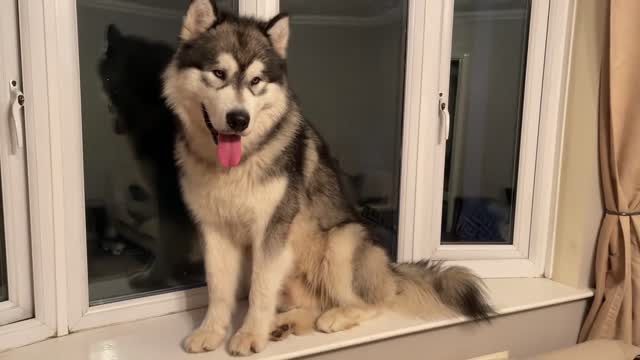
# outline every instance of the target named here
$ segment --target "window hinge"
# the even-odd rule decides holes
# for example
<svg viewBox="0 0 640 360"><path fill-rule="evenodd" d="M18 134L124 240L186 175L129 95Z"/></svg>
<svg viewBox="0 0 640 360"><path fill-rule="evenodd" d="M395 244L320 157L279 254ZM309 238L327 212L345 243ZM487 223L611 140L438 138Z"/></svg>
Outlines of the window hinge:
<svg viewBox="0 0 640 360"><path fill-rule="evenodd" d="M12 119L11 123L14 142L14 153L16 153L23 147L24 143L23 136L24 138L24 129L23 122L20 109L24 106L25 98L23 93L18 87L17 81L14 80L10 81L11 101L11 115Z"/></svg>

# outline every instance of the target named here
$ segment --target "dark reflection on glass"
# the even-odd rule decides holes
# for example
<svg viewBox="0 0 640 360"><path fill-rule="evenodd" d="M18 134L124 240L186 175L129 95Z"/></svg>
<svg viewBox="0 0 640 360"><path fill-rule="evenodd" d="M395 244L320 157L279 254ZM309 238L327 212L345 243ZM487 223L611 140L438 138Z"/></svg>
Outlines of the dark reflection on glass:
<svg viewBox="0 0 640 360"><path fill-rule="evenodd" d="M8 283L7 279L6 256L4 224L3 206L2 189L0 185L0 301L4 301L8 300Z"/></svg>
<svg viewBox="0 0 640 360"><path fill-rule="evenodd" d="M90 304L97 304L203 285L205 280L198 233L181 198L173 152L177 121L162 97L162 74L173 54L183 17L189 1L151 0L101 1L77 0L79 53L80 59L85 197ZM216 1L221 9L236 13L239 6L236 0Z"/></svg>
<svg viewBox="0 0 640 360"><path fill-rule="evenodd" d="M335 165L349 200L356 205L360 214L378 232L377 236L392 258L396 258L397 248L398 213L400 180L406 36L408 0L368 1L336 1L280 0L280 9L291 13L291 38L288 53L288 68L290 81L299 97L304 114L326 140L335 157Z"/></svg>
<svg viewBox="0 0 640 360"><path fill-rule="evenodd" d="M133 182L120 189L124 207L103 215L109 216L112 228L102 234L102 250L107 250L115 256L123 256L123 252L136 250L141 267L139 273L130 277L130 285L136 289L154 290L167 287L172 280L180 284L201 280L201 260L194 261L186 256L191 253L197 254L198 239L196 229L189 216L180 194L177 169L173 155L173 148L177 122L171 110L166 106L161 93L162 86L161 75L173 55L174 49L166 44L123 34L113 24L107 29L107 45L105 53L99 64L99 72L102 85L109 102L109 110L113 117L113 132L126 139L143 177L140 183Z"/></svg>

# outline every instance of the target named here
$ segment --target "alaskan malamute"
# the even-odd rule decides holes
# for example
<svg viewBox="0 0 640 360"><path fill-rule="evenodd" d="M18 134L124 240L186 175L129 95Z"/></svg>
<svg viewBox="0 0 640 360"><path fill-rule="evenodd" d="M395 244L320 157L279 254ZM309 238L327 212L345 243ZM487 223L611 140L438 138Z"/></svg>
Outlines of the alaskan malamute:
<svg viewBox="0 0 640 360"><path fill-rule="evenodd" d="M209 292L209 307L202 324L184 341L187 352L212 351L221 345L228 330L238 287L244 275L250 275L249 309L242 326L230 340L229 349L233 355L247 355L264 349L271 335L278 338L283 332L314 327L319 331L330 332L345 330L388 309L421 314L451 309L475 319L486 319L492 310L485 297L481 281L466 269L427 263L393 264L344 196L326 144L302 115L288 84L286 59L289 36L289 17L283 13L266 22L221 13L210 0L193 0L186 14L180 35L181 43L164 76L164 92L170 106L179 117L181 126L174 151L181 171L181 187L185 200L201 230L204 240L204 253Z"/></svg>

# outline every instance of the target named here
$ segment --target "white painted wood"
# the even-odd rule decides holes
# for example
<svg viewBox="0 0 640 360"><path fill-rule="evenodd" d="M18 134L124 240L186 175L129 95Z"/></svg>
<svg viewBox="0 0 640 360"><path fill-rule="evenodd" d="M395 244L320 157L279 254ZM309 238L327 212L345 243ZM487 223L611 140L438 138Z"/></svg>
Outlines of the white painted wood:
<svg viewBox="0 0 640 360"><path fill-rule="evenodd" d="M267 20L279 13L280 4L279 0L239 0L239 15L250 16L255 17L260 19Z"/></svg>
<svg viewBox="0 0 640 360"><path fill-rule="evenodd" d="M59 279L66 282L59 284L59 305L58 310L60 321L58 331L68 331L88 309L88 275L84 199L83 159L79 61L76 6L75 1L63 1L58 0L50 2L54 5L46 8L45 20L54 34L47 41L56 45L55 48L47 48L47 54L52 60L50 66L58 76L47 80L52 88L64 89L65 96L49 98L49 102L57 105L51 115L52 141L60 155L56 170L60 172L60 181L56 182L56 193L65 195L55 201L56 214L60 213L60 226L62 230L56 256L62 261L58 268L61 274L66 275L66 279Z"/></svg>
<svg viewBox="0 0 640 360"><path fill-rule="evenodd" d="M568 91L569 87L571 56L575 18L576 1L570 0L562 2L555 1L550 3L550 13L543 87L543 96L541 106L540 142L538 148L538 156L541 160L537 168L536 177L536 194L534 198L534 213L540 213L533 220L531 237L536 238L540 237L549 239L545 247L535 248L533 253L536 257L545 259L544 276L548 278L552 277L553 253L555 247L559 189L561 178L561 165Z"/></svg>
<svg viewBox="0 0 640 360"><path fill-rule="evenodd" d="M280 0L258 0L257 3L257 14L256 12L257 17L266 20L271 18L279 13L280 5Z"/></svg>
<svg viewBox="0 0 640 360"><path fill-rule="evenodd" d="M413 261L414 245L414 239L418 201L417 196L419 133L421 109L421 97L423 78L423 62L425 47L425 36L427 28L426 20L426 1L409 1L408 13L406 57L403 133L399 213L398 248L398 261Z"/></svg>
<svg viewBox="0 0 640 360"><path fill-rule="evenodd" d="M30 242L26 153L24 145L24 133L14 134L11 126L9 109L16 99L12 96L10 82L15 80L18 89L24 88L20 70L18 12L17 1L11 1L3 6L3 10L0 14L0 181L2 196L3 217L0 221L4 221L4 238L8 299L0 308L0 326L33 316L33 295ZM24 147L18 147L18 139L15 135L19 135ZM17 121L22 122L23 117L21 112Z"/></svg>
<svg viewBox="0 0 640 360"><path fill-rule="evenodd" d="M438 177L437 155L443 153L442 146L438 147L440 124L438 113L440 60L438 50L441 46L443 1L410 1L409 34L405 98L405 112L403 138L403 155L400 206L399 233L399 260L404 261L421 259L431 252L432 243L428 240L436 233L439 239L439 215L435 214L438 210L434 207L433 190L439 187L442 191L442 177ZM413 46L417 47L418 52L411 51Z"/></svg>
<svg viewBox="0 0 640 360"><path fill-rule="evenodd" d="M422 258L435 258L433 251L437 251L440 246L441 230L442 208L444 192L444 175L445 165L446 143L448 136L443 133L450 130L442 119L438 117L435 142L431 143L433 163L429 176L433 177L433 182L431 187L425 191L430 192L432 221L430 232L426 234L425 239L432 244L426 249L430 254ZM451 53L453 38L454 0L444 0L442 9L439 15L441 22L441 34L438 40L438 51L429 52L424 56L432 56L436 58L438 69L437 77L432 80L438 83L437 105L440 105L440 98L448 103L450 73ZM427 21L432 21L433 15ZM417 254L413 254L415 259ZM433 135L431 139L433 142Z"/></svg>
<svg viewBox="0 0 640 360"><path fill-rule="evenodd" d="M239 14L247 16L257 16L258 12L258 8L257 10L259 0L239 0L238 6Z"/></svg>
<svg viewBox="0 0 640 360"><path fill-rule="evenodd" d="M104 326L106 325L122 323L160 316L184 311L198 308L206 306L208 299L206 288L202 287L188 290L177 291L151 296L122 301L103 305L92 306L71 329L71 331L76 331Z"/></svg>
<svg viewBox="0 0 640 360"><path fill-rule="evenodd" d="M55 330L43 324L40 320L34 319L29 319L0 327L0 351L4 351L10 349L34 343L53 336L55 332Z"/></svg>
<svg viewBox="0 0 640 360"><path fill-rule="evenodd" d="M48 58L45 54L52 54L52 48L57 44L50 38L56 34L50 23L46 21L44 14L48 12L55 13L52 2L44 0L19 0L19 18L21 61L24 94L26 98L24 112L27 167L29 198L29 219L31 238L31 252L34 305L33 319L18 322L0 327L0 350L20 346L47 338L58 333L59 294L64 291L64 272L59 271L60 260L56 254L61 244L60 214L56 214L56 175L57 156L55 141L59 141L51 131L51 115L55 115L56 105L51 102L53 93L59 93L59 89L51 86L52 66L56 64L56 59Z"/></svg>
<svg viewBox="0 0 640 360"><path fill-rule="evenodd" d="M458 329L454 337L449 337L447 344L441 342L437 348L451 351L450 344L458 344L457 340L482 337L492 343L500 344L499 337L492 340L484 337L496 329L496 324L513 315L530 314L525 323L530 325L523 331L522 321L514 321L511 326L510 337L517 336L525 331L530 331L533 319L545 318L545 323L536 323L535 331L539 331L541 325L548 326L549 318L544 315L551 307L571 303L588 298L593 294L590 290L579 290L545 279L493 279L486 282L499 313L490 326L466 324L463 318L437 316L428 321L387 313L376 319L368 321L353 329L333 334L323 334L317 333L306 336L293 336L281 342L271 342L265 351L259 354L260 359L281 359L307 356L357 345L362 345L404 336L411 336L428 331L427 337L437 336L437 332L446 329ZM199 310L81 332L21 349L12 350L2 355L5 360L19 360L42 359L42 353L64 354L64 360L105 359L144 359L167 360L202 358L214 360L231 358L223 349L200 355L186 354L180 346L181 342L198 323L203 315L203 311ZM566 320L551 328L566 326L569 321L568 313L575 317L571 319L576 332L584 310L584 305L579 311L571 312L567 310L552 312L555 319ZM540 346L541 335L523 337L514 342L527 343L531 347ZM242 320L242 309L236 318L236 324ZM433 347L426 347L421 351L431 351ZM543 309L534 314L530 310ZM564 332L553 332L556 337ZM421 359L428 353L419 353Z"/></svg>

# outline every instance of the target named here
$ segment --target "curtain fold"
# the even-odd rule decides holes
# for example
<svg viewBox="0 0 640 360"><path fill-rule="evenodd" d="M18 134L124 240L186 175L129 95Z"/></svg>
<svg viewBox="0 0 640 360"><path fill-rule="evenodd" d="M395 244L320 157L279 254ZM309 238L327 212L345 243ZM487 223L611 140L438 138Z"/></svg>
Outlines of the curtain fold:
<svg viewBox="0 0 640 360"><path fill-rule="evenodd" d="M595 269L596 291L593 303L580 334L580 341L602 338L623 340L640 346L640 250L640 38L640 0L611 0L609 8L609 34L601 74L599 114L599 152L600 172L605 209L597 243Z"/></svg>

